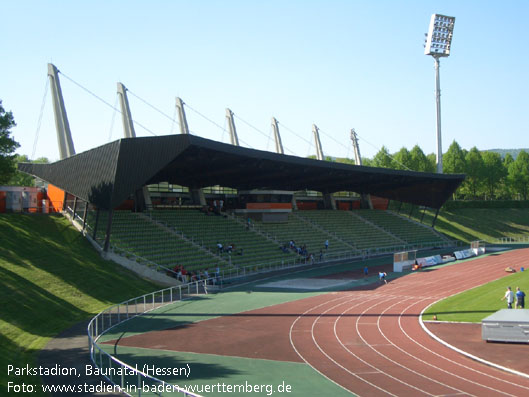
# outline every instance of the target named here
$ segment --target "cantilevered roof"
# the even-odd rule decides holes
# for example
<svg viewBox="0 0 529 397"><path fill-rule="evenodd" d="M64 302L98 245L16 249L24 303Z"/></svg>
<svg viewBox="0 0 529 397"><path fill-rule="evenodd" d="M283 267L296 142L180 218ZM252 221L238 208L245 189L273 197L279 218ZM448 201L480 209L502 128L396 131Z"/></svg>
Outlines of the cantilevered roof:
<svg viewBox="0 0 529 397"><path fill-rule="evenodd" d="M230 145L191 135L180 134L167 136L130 138L121 139L51 164L19 164L19 170L38 177L86 201L106 209L116 207L142 186L162 182L197 188L218 185L243 190L257 189L298 191L307 189L327 193L346 191L370 194L394 200L438 208L448 199L464 179L464 175L426 173L360 166L303 158Z"/></svg>

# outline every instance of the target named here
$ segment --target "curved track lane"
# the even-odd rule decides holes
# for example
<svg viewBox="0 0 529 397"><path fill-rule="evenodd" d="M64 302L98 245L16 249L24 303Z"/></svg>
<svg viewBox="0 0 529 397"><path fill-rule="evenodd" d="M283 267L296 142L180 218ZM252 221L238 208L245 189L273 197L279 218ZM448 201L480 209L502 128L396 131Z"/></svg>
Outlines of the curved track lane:
<svg viewBox="0 0 529 397"><path fill-rule="evenodd" d="M491 256L430 271L424 271L397 279L372 291L351 291L327 294L313 300L312 305L293 321L290 328L290 343L301 359L330 380L359 396L529 396L529 379L496 369L468 358L434 340L422 329L419 319L421 311L435 301L505 276L504 268L508 266L527 266L529 250L518 250L495 256Z"/></svg>

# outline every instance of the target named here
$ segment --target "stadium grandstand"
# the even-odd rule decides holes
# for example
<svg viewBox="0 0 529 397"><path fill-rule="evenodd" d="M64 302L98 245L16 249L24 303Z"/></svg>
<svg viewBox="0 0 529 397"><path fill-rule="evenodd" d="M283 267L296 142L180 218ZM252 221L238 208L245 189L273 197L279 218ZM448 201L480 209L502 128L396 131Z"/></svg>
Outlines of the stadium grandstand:
<svg viewBox="0 0 529 397"><path fill-rule="evenodd" d="M48 68L52 91L61 160L51 164L19 163L19 170L40 178L48 184L47 194L51 211L66 212L95 246L112 259L118 257L162 272L170 283L182 267L189 273L213 272L228 277L302 264L348 259L398 251L446 246L454 243L429 227L387 209L390 202L406 203L415 207L439 209L464 180L464 175L450 175L378 168L324 161L317 127L313 126L318 159L284 155L275 118L276 153L238 146L232 111L226 110L232 145L189 134L182 100L177 99L181 134L136 138L124 85L117 83L126 137L75 155L59 83L58 71L51 63ZM360 159L358 146L354 154Z"/></svg>
<svg viewBox="0 0 529 397"><path fill-rule="evenodd" d="M268 266L322 261L399 250L442 246L450 243L432 228L414 222L387 209L362 209L361 194L370 194L387 200L395 200L438 209L464 179L459 175L444 175L363 167L302 158L233 146L190 135L174 135L158 137L125 138L50 164L20 164L19 169L47 181L51 192L55 192L54 206L72 213L82 229L106 252L113 251L141 263L162 266L169 274L177 265L196 272L221 268L226 275L259 271ZM332 208L323 196L340 191L358 192L357 196L349 197L351 211L340 210L343 205ZM160 194L159 185L165 184L190 187L176 192ZM308 201L306 191L322 192ZM146 186L151 186L148 204L144 194ZM202 189L202 203L192 192ZM218 186L208 194L202 188ZM230 187L228 195L219 186ZM298 209L297 196L303 198ZM218 250L219 242L224 249Z"/></svg>

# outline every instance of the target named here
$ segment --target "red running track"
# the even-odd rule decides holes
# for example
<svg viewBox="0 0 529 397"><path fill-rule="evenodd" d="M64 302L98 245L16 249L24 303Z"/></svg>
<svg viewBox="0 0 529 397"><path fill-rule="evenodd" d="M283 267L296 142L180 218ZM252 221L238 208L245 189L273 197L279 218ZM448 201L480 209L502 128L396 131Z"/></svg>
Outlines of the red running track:
<svg viewBox="0 0 529 397"><path fill-rule="evenodd" d="M437 342L424 331L419 320L421 311L432 303L449 296L506 276L504 269L508 266L528 268L529 250L525 249L490 256L429 271L425 271L399 278L372 291L350 291L327 294L311 299L311 306L293 320L290 329L290 344L301 359L328 379L359 396L529 396L529 377L518 376L472 360ZM526 350L522 349L520 360L528 360ZM499 300L503 293L502 289L499 293Z"/></svg>

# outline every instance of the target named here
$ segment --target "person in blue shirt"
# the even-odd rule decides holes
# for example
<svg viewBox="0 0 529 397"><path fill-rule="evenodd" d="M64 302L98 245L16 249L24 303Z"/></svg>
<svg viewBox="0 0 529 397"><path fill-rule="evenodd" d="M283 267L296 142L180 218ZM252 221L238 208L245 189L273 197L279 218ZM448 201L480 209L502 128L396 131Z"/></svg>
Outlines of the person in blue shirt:
<svg viewBox="0 0 529 397"><path fill-rule="evenodd" d="M516 287L517 291L515 295L516 295L516 299L515 308L519 308L524 309L524 303L525 293L522 291L521 291L519 287Z"/></svg>

